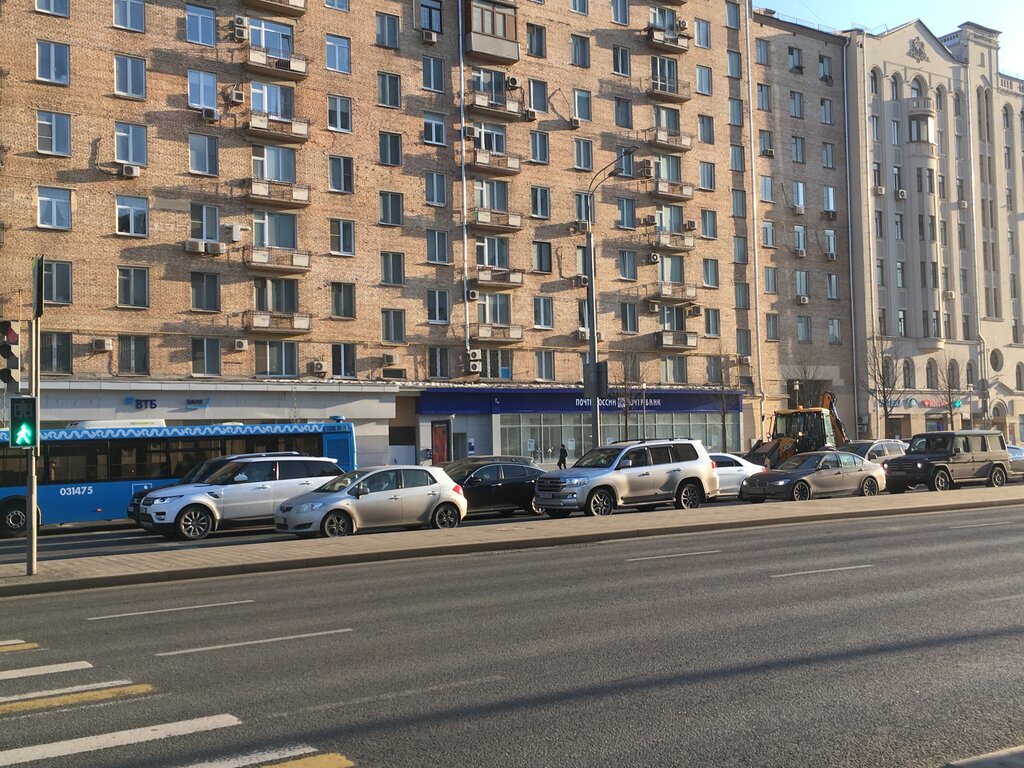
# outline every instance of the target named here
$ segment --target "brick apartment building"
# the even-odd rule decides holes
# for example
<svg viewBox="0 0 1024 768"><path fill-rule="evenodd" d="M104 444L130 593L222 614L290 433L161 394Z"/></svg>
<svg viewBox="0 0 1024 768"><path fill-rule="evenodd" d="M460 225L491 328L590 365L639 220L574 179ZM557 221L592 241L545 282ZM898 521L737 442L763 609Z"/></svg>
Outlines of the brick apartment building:
<svg viewBox="0 0 1024 768"><path fill-rule="evenodd" d="M854 393L844 106L844 39L729 2L597 3L421 0L412 5L379 0L244 0L211 4L138 0L9 0L0 6L0 107L8 116L0 130L0 254L8 267L2 315L11 320L27 314L30 261L39 254L47 258L42 354L44 421L161 417L170 423L345 418L357 424L362 462L422 459L432 444L432 421L450 433L455 453L531 453L547 461L564 441L576 455L592 439L581 384L590 326L585 281L595 279L600 357L608 360L614 395L605 408L603 441L630 435L693 435L715 448L737 449L765 431L772 410L832 387L849 417ZM585 243L588 225L595 240L595 275L588 275Z"/></svg>

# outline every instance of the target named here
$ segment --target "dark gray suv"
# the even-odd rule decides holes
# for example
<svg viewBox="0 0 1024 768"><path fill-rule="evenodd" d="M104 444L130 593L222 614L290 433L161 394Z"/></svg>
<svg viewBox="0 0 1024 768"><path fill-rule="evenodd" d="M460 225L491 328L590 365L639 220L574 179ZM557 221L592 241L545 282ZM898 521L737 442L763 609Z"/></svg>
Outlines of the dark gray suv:
<svg viewBox="0 0 1024 768"><path fill-rule="evenodd" d="M962 484L976 484L985 483L993 487L1000 487L1006 484L1009 466L1009 456L1003 434L996 430L962 430L923 433L913 437L906 455L889 459L887 470L887 491L898 494L923 483L932 491L944 491Z"/></svg>

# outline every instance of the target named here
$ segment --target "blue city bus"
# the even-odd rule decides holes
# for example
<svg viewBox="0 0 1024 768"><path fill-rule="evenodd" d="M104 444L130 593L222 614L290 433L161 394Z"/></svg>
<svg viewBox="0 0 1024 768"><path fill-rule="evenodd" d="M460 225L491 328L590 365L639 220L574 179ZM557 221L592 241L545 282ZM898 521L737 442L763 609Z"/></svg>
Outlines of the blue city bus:
<svg viewBox="0 0 1024 768"><path fill-rule="evenodd" d="M210 458L232 454L295 451L305 455L335 458L345 472L356 468L356 451L353 427L348 421L296 424L236 424L168 427L152 426L83 429L75 428L41 431L41 456L37 471L40 518L42 526L125 519L129 500L135 492L174 483L197 464ZM0 537L19 535L25 530L26 451L4 448L0 450ZM0 430L0 445L7 446L9 432Z"/></svg>

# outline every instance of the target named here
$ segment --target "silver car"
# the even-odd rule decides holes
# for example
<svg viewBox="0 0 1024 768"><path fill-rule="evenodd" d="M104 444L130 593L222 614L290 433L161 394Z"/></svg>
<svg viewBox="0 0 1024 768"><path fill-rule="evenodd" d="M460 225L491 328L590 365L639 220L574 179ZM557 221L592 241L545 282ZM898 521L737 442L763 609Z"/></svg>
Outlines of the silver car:
<svg viewBox="0 0 1024 768"><path fill-rule="evenodd" d="M275 516L276 531L300 535L345 536L364 528L405 526L418 527L428 524L437 529L456 528L466 515L467 503L461 487L439 467L388 465L355 470L336 477L318 489L290 499L281 504Z"/></svg>

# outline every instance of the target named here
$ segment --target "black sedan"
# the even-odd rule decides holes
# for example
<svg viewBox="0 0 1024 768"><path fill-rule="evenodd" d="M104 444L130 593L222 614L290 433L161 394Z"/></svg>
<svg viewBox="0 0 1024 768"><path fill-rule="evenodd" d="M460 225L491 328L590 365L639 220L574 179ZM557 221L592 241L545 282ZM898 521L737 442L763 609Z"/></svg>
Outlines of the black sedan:
<svg viewBox="0 0 1024 768"><path fill-rule="evenodd" d="M462 486L468 505L468 515L495 511L507 516L518 510L537 513L533 505L535 481L544 471L533 464L484 459L479 461L465 460L446 465L444 469L455 482Z"/></svg>
<svg viewBox="0 0 1024 768"><path fill-rule="evenodd" d="M776 469L752 475L744 480L739 491L739 499L758 503L768 499L805 501L812 498L845 495L875 496L885 488L885 473L881 466L851 453L835 451L820 451L795 455L784 462Z"/></svg>
<svg viewBox="0 0 1024 768"><path fill-rule="evenodd" d="M1007 448L1010 459L1010 475L1012 479L1024 479L1024 447L1013 445L1008 445Z"/></svg>

